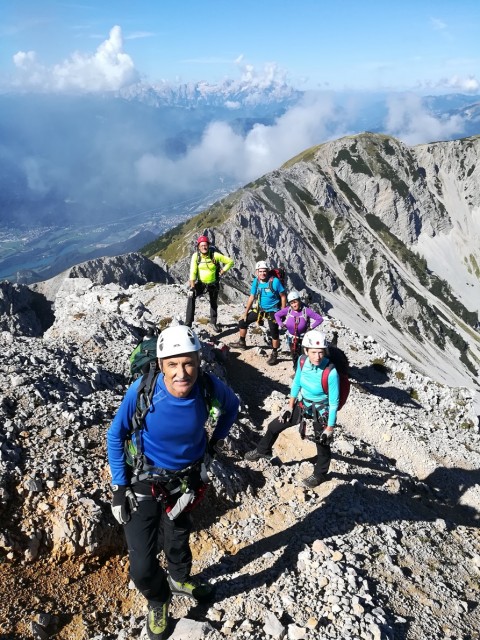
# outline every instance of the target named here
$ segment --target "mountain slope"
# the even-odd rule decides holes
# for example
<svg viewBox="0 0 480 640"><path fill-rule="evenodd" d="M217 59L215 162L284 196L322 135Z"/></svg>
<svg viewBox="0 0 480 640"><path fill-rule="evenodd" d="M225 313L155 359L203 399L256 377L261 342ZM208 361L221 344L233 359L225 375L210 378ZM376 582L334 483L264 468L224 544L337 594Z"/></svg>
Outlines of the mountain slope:
<svg viewBox="0 0 480 640"><path fill-rule="evenodd" d="M250 349L241 353L227 350L236 333L234 318L241 312L243 304L219 305L222 334L211 335L205 323L209 301L199 298L196 329L202 341L202 366L228 381L242 400L242 411L228 438L225 452L215 461L208 496L193 514L196 525L192 538L194 571L217 583L215 604L195 607L186 598L173 598L171 612L176 626L171 639L245 640L288 637L307 640L352 638L430 640L473 637L480 624L478 602L480 566L479 512L480 506L480 437L468 391L436 385L370 339L327 317L323 326L329 336L334 328L352 363L352 392L337 424L330 480L313 491L302 487L302 479L310 473L315 447L291 428L275 443L275 460L246 463L244 453L254 445L269 419L283 411L292 375L290 355L281 353L279 365L266 368L262 335L249 335ZM125 289L104 276L113 270L110 259L103 266L95 261L84 267L81 277L65 279L57 292L48 330L31 331L29 320L40 312L37 300L24 296L12 308L12 302L28 288L7 283L0 291L1 344L0 387L6 391L0 401L0 580L0 635L13 640L54 637L60 640L118 640L143 637L145 601L136 590L130 588L123 532L112 516L105 433L121 401L127 380L128 356L147 320L163 325L185 309L188 294L178 284L136 284ZM134 280L138 264L128 260L123 266L125 283ZM96 285L87 275L96 275Z"/></svg>
<svg viewBox="0 0 480 640"><path fill-rule="evenodd" d="M366 133L344 138L309 149L277 170L252 183L143 249L148 257L159 255L172 265L172 274L185 279L189 253L196 234L205 228L213 229L217 245L234 258L236 267L228 281L231 296L238 299L238 291L245 294L256 260L266 257L271 264L284 264L289 275L289 286L306 290L334 316L348 320L350 326L361 333L371 333L388 348L400 354L437 380L451 384L478 384L478 369L480 362L480 334L476 330L480 297L480 244L477 240L480 208L480 170L474 163L480 152L480 137L410 148L387 136ZM447 254L442 248L447 244L451 247Z"/></svg>

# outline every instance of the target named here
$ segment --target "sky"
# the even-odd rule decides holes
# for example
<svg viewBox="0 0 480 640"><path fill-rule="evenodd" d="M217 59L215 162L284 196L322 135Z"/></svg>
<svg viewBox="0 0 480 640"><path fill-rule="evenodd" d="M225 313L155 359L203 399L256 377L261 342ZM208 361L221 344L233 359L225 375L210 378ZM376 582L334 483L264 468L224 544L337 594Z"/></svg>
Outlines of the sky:
<svg viewBox="0 0 480 640"><path fill-rule="evenodd" d="M115 112L109 114L109 129L88 132L88 150L79 142L83 117L71 107L67 114L78 123L76 127L37 117L29 119L27 129L14 137L12 147L0 150L35 195L43 196L56 188L67 195L65 202L77 198L79 185L98 201L117 190L124 201L137 205L147 192L152 194L147 207L155 207L158 192L176 199L198 192L224 176L233 184L243 185L274 169L307 148L332 139L358 132L355 123L366 95L374 106L380 94L387 114L378 129L410 145L465 136L467 116L452 112L434 115L422 101L424 95L452 93L480 94L480 0L404 0L400 3L365 0L238 0L13 0L0 0L0 96L13 90L33 97L28 103L40 105L43 93L55 105L59 94L89 95L124 89L141 81L146 84L200 82L215 86L227 80L249 85L254 89L282 83L301 91L301 98L271 123L255 122L246 134L239 134L226 119L208 123L183 154L173 157L167 153L162 136L147 138L147 123L117 122ZM56 149L48 134L51 127L67 131L70 138L47 157L46 150ZM79 161L86 167L90 152L96 154L95 173L78 178ZM36 148L29 144L31 139L40 141ZM8 132L9 122L1 122Z"/></svg>
<svg viewBox="0 0 480 640"><path fill-rule="evenodd" d="M236 2L225 0L3 0L0 4L0 85L56 91L96 91L117 89L139 80L151 83L165 81L173 83L199 81L215 84L227 78L278 79L300 90L415 91L421 93L450 92L478 92L480 88L480 2L476 0L404 0L400 2L382 2L378 0L340 0L336 2L320 0L243 0Z"/></svg>

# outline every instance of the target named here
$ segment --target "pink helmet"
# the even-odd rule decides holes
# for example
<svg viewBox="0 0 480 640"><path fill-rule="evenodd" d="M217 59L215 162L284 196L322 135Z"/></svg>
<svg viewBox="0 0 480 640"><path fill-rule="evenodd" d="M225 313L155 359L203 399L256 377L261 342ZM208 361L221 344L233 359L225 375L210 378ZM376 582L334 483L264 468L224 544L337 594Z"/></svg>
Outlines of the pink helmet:
<svg viewBox="0 0 480 640"><path fill-rule="evenodd" d="M203 235L201 236L199 236L197 240L197 247L200 243L205 242L209 244L210 242L207 236Z"/></svg>

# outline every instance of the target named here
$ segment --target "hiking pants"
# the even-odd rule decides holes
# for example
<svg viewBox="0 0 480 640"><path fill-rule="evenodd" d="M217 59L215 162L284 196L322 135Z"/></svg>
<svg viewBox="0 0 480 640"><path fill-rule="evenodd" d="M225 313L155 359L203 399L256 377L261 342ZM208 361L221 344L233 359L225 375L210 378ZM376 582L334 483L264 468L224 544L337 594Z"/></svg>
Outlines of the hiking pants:
<svg viewBox="0 0 480 640"><path fill-rule="evenodd" d="M217 324L218 308L219 282L205 284L199 281L195 283L193 291L189 295L187 303L186 317L185 324L190 327L193 323L195 312L195 305L196 297L208 292L210 304L210 324Z"/></svg>
<svg viewBox="0 0 480 640"><path fill-rule="evenodd" d="M159 502L152 497L139 500L137 511L133 513L130 521L124 527L128 547L130 566L130 576L139 592L147 599L150 606L165 602L170 594L165 572L160 566L157 557L159 547L163 548L166 557L169 575L177 582L185 582L190 575L192 563L192 555L189 544L189 538L192 527L191 514L183 512L173 521L168 518L163 502Z"/></svg>
<svg viewBox="0 0 480 640"><path fill-rule="evenodd" d="M210 299L210 322L213 324L217 324L218 307L218 293L220 289L218 282L212 282L209 284L205 284L202 282L196 282L191 295L188 296L187 309L187 315L185 319L185 323L188 328L192 326L193 319L195 316L195 299L203 294L207 291Z"/></svg>
<svg viewBox="0 0 480 640"><path fill-rule="evenodd" d="M296 404L292 413L291 419L287 422L282 422L279 417L275 419L268 425L266 433L257 445L257 451L263 454L270 454L273 446L278 438L281 432L292 426L298 425L302 420L302 409ZM322 444L315 442L317 450L317 458L314 467L314 475L318 477L328 473L331 460L331 449L330 445ZM314 433L317 440L323 431L326 425L325 421L313 421Z"/></svg>
<svg viewBox="0 0 480 640"><path fill-rule="evenodd" d="M296 370L298 360L303 353L302 348L302 341L305 334L301 334L296 337L296 342L294 336L290 334L287 334L287 338L293 363L294 370Z"/></svg>
<svg viewBox="0 0 480 640"><path fill-rule="evenodd" d="M279 327L274 318L274 312L262 312L267 320L270 334L273 340L279 340ZM258 311L250 311L247 316L246 321L242 318L239 322L239 329L246 329L251 324L257 321L258 315Z"/></svg>

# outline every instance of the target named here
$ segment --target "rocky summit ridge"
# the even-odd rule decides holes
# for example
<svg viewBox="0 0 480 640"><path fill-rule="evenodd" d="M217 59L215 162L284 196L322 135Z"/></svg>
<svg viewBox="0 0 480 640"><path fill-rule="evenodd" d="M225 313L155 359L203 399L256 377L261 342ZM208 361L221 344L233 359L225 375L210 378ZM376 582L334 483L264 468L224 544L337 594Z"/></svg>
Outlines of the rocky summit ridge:
<svg viewBox="0 0 480 640"><path fill-rule="evenodd" d="M365 133L329 142L307 150L281 167L241 189L146 247L144 252L151 257L159 256L167 261L174 276L185 280L193 241L199 229L206 228L214 232L216 245L235 259L236 268L225 282L231 285L230 296L238 299L238 289L244 295L257 259L265 258L273 265L284 265L289 275L289 285L306 291L333 316L341 320L348 318L349 327L360 333L372 335L390 351L397 353L425 374L444 384L479 387L480 353L480 168L478 164L480 137L409 147L394 138L377 134Z"/></svg>
<svg viewBox="0 0 480 640"><path fill-rule="evenodd" d="M300 481L310 473L314 446L292 429L279 438L272 462L245 463L244 453L252 448L271 417L283 411L292 376L291 359L284 353L275 367L267 367L263 331L249 331L249 349L241 354L227 347L236 337L236 321L243 308L243 299L219 306L220 335L213 334L208 324L208 303L200 298L195 327L202 341L203 366L228 381L242 400L241 412L228 440L226 452L215 461L208 497L195 514L197 525L193 535L194 569L217 584L215 603L192 607L184 598L173 598L174 640L267 639L462 639L479 637L480 519L480 435L471 390L464 387L451 388L428 378L372 336L358 332L325 311L325 332L339 331L339 344L351 358L352 393L340 414L330 480L315 490L306 490ZM3 282L0 291L1 398L0 463L0 637L5 640L54 637L63 640L121 640L143 637L145 604L128 582L128 563L121 530L110 513L110 483L105 447L106 430L122 398L128 378L128 355L149 325L173 323L186 312L187 291L184 285L141 281L142 257L131 255L115 260L115 270L87 263L75 276L41 286L42 292ZM110 281L124 277L125 287ZM86 275L96 273L96 282Z"/></svg>

